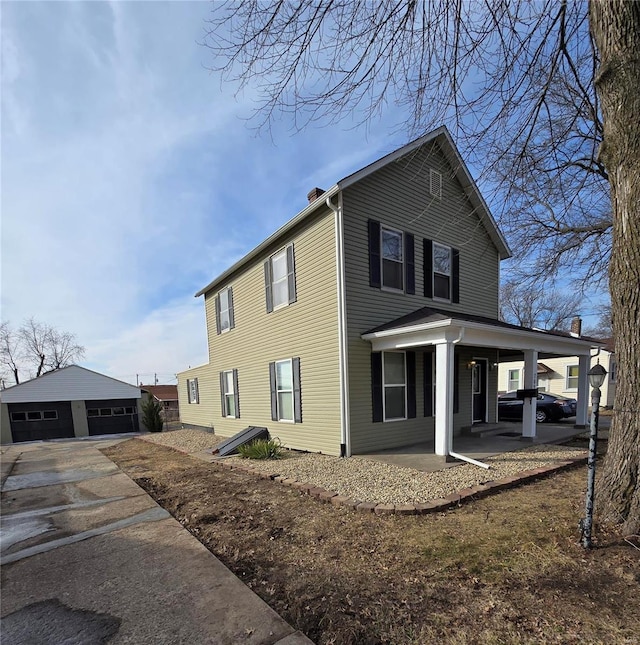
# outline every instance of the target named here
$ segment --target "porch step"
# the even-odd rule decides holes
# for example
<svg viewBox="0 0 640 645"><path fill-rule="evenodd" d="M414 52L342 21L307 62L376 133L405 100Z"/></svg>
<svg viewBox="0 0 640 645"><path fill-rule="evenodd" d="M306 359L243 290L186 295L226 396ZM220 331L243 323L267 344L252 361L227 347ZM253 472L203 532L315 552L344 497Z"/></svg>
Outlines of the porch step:
<svg viewBox="0 0 640 645"><path fill-rule="evenodd" d="M503 423L483 423L481 424L476 424L472 426L463 426L461 429L462 434L466 436L477 437L484 437L497 435L506 432L513 431L513 424L507 425Z"/></svg>

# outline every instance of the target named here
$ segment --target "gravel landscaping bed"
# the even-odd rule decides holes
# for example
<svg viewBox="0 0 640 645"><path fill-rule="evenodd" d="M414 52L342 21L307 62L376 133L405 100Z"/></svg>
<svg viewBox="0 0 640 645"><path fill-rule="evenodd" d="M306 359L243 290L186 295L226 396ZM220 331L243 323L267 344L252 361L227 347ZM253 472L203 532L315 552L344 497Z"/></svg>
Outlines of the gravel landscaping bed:
<svg viewBox="0 0 640 645"><path fill-rule="evenodd" d="M585 450L555 445L537 445L520 450L501 454L483 460L492 467L488 470L469 464L464 464L429 473L359 457L344 459L325 455L287 451L284 459L263 461L230 457L225 459L225 463L238 463L260 473L276 474L332 491L355 500L387 504L410 504L445 497L460 490L507 477L526 471L586 456ZM198 452L214 447L226 438L201 431L184 429L171 432L146 436L142 439L192 453Z"/></svg>

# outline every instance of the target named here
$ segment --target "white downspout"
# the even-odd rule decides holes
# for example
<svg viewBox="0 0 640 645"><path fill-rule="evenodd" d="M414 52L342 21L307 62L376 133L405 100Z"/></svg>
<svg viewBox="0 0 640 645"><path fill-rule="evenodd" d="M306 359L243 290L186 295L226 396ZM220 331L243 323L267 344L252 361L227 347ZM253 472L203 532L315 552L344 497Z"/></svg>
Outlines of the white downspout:
<svg viewBox="0 0 640 645"><path fill-rule="evenodd" d="M349 457L351 453L351 443L349 409L349 393L347 355L345 279L344 258L344 237L341 192L338 196L339 203L338 207L334 206L329 196L326 200L326 204L334 213L336 249L336 268L337 290L338 320L339 364L340 403L341 431L341 456Z"/></svg>

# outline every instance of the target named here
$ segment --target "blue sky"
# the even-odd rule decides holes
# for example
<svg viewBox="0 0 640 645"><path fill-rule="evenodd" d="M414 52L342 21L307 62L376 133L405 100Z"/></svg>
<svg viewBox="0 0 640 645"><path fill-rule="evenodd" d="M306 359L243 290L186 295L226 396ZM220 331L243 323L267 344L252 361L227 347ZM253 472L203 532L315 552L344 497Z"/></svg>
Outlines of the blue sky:
<svg viewBox="0 0 640 645"><path fill-rule="evenodd" d="M199 45L211 4L200 2L2 2L2 229L2 318L16 325L30 316L74 334L86 348L85 366L124 380L150 382L155 373L161 382L175 382L174 373L207 361L204 305L193 294L305 206L307 192L315 186L325 187L407 142L407 133L397 126L405 116L396 107L365 128L347 119L335 125L295 131L287 116L274 123L270 131L255 132L256 122L249 121L257 96L250 87L235 97L235 90L206 69L212 64L210 51Z"/></svg>
<svg viewBox="0 0 640 645"><path fill-rule="evenodd" d="M306 194L314 185L324 187L406 142L394 123L379 122L368 132L349 123L295 133L286 119L276 123L270 132L257 133L250 117L255 98L248 89L238 96L205 68L211 64L210 51L199 45L210 6L208 2L2 2L2 318L16 324L31 316L74 334L86 348L85 366L131 382L139 374L146 383L157 373L161 381L171 382L176 372L207 361L203 302L193 294L301 209L306 204Z"/></svg>

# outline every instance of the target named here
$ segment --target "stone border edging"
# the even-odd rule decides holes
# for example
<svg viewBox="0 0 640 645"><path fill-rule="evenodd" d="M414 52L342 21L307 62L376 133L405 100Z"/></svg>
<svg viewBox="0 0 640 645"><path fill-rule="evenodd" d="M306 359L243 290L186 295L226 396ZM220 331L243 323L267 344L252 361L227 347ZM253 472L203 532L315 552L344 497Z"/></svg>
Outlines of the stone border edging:
<svg viewBox="0 0 640 645"><path fill-rule="evenodd" d="M276 473L262 473L242 464L219 461L210 462L226 469L234 470L255 476L261 479L274 481L290 487L317 499L321 502L349 508L362 512L367 512L379 515L420 515L444 511L453 507L508 489L543 478L553 473L563 471L587 462L587 456L565 460L555 465L544 466L524 471L518 474L460 490L445 497L411 504L380 504L373 502L362 502L316 486L298 481Z"/></svg>

